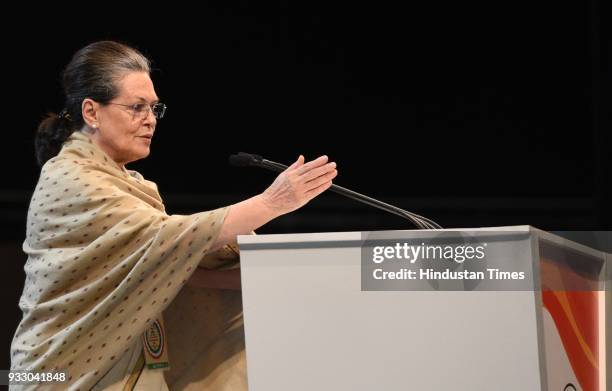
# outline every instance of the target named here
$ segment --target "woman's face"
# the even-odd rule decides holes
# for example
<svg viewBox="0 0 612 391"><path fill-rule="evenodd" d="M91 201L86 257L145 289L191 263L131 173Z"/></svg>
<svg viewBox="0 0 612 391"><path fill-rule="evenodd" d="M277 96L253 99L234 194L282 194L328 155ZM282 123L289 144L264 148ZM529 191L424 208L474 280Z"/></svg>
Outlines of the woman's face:
<svg viewBox="0 0 612 391"><path fill-rule="evenodd" d="M152 82L147 72L128 72L116 83L120 94L106 105L95 105L95 115L96 121L92 124L95 130L92 135L92 140L117 163L123 165L147 157L150 152L150 147L156 124L156 119L153 113L147 107L139 113L132 108L135 104L145 104L149 106L159 102Z"/></svg>

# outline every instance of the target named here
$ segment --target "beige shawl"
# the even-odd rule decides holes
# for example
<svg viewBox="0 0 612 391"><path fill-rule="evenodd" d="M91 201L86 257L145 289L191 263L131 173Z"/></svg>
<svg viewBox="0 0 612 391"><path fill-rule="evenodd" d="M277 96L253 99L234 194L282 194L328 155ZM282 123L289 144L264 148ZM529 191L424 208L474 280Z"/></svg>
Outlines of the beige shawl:
<svg viewBox="0 0 612 391"><path fill-rule="evenodd" d="M28 258L25 266L26 282L19 304L24 314L11 345L11 370L66 371L69 381L50 387L60 389L83 390L92 388L134 344L151 322L164 311L171 369L165 373L170 390L194 389L246 390L246 380L240 292L199 289L183 285L198 266L213 268L230 267L237 263L237 256L227 249L214 253L209 252L227 213L227 208L190 215L167 215L156 185L135 172L118 166L83 133L75 132L64 145L60 154L45 164L28 210L26 239L22 247Z"/></svg>

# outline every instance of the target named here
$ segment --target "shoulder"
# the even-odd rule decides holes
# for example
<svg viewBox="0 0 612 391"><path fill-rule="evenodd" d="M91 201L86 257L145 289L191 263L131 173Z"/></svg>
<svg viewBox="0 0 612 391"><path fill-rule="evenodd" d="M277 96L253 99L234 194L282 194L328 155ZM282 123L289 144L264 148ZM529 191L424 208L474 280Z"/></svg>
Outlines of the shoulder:
<svg viewBox="0 0 612 391"><path fill-rule="evenodd" d="M35 193L42 193L47 198L51 197L64 199L71 198L79 199L83 197L87 200L94 200L98 199L106 201L124 197L128 197L134 201L138 200L161 211L165 210L162 200L155 183L146 180L138 173L121 168L113 162L109 162L91 156L68 153L64 150L59 155L51 159L43 166L38 184Z"/></svg>
<svg viewBox="0 0 612 391"><path fill-rule="evenodd" d="M79 158L57 157L49 160L43 167L41 171L41 182L48 182L53 185L63 184L68 185L89 184L89 186L95 183L104 183L109 186L119 174L119 170L114 170L109 166L107 167L103 164L87 159Z"/></svg>

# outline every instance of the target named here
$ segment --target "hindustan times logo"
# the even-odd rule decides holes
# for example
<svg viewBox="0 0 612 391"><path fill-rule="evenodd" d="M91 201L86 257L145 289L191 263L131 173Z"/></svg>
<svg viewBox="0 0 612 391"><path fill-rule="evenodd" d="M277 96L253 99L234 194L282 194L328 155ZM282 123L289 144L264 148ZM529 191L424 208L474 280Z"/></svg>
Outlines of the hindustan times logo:
<svg viewBox="0 0 612 391"><path fill-rule="evenodd" d="M372 261L377 264L387 261L396 261L398 260L407 261L413 264L418 260L451 260L460 264L467 260L482 260L485 256L485 251L486 243L477 246L467 245L461 245L453 246L447 245L443 246L439 245L427 245L424 243L418 246L397 243L393 246L377 246L373 247Z"/></svg>

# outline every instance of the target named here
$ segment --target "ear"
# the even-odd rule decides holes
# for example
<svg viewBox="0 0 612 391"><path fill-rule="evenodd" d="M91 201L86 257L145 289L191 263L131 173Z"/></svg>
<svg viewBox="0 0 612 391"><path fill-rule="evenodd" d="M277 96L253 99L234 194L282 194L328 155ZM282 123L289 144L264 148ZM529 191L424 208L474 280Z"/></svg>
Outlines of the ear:
<svg viewBox="0 0 612 391"><path fill-rule="evenodd" d="M82 116L85 123L88 127L93 128L97 128L99 125L99 117L100 113L99 112L100 104L89 98L85 98L82 103Z"/></svg>

